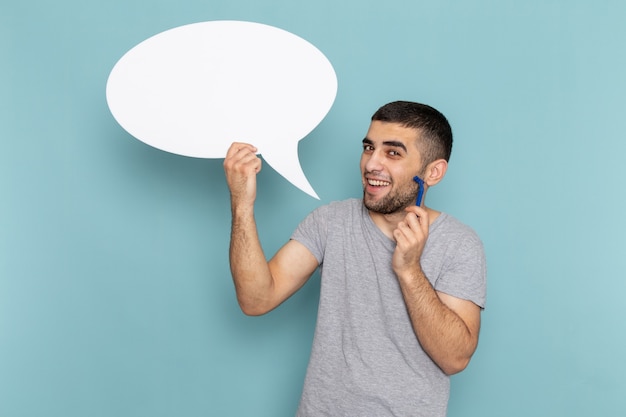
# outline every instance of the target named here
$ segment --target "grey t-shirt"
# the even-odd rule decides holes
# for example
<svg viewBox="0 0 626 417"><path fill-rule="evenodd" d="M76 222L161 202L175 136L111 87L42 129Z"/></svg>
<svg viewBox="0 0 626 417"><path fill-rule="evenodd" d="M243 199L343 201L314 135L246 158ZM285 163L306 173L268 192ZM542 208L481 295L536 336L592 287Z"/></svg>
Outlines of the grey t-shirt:
<svg viewBox="0 0 626 417"><path fill-rule="evenodd" d="M317 323L312 350L298 413L299 417L336 416L445 416L449 394L449 379L422 349L414 333L396 276L391 267L391 260L395 245L373 222L360 199L350 199L320 207L309 215L299 226L291 237L306 246L321 264L321 290ZM485 304L486 268L482 243L474 231L449 215L442 212L430 227L428 239L421 260L423 270L435 289L459 298L470 300L482 308Z"/></svg>

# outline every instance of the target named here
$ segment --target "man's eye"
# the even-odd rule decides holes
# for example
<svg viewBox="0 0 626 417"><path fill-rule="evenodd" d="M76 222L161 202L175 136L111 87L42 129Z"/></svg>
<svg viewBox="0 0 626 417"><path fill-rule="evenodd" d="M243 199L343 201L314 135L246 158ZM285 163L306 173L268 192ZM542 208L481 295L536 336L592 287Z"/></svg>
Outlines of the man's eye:
<svg viewBox="0 0 626 417"><path fill-rule="evenodd" d="M398 156L401 154L397 151L392 151L394 150L388 152L390 156Z"/></svg>
<svg viewBox="0 0 626 417"><path fill-rule="evenodd" d="M364 145L363 148L364 153L366 151L372 151L373 149L374 148L370 145Z"/></svg>

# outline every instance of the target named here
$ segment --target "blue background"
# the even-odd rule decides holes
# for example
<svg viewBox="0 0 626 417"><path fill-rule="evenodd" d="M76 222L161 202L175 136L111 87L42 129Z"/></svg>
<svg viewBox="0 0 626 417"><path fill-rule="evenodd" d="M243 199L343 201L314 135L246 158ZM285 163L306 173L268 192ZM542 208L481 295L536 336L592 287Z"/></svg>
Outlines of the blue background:
<svg viewBox="0 0 626 417"><path fill-rule="evenodd" d="M280 27L314 43L332 61L340 83L336 102L324 122L298 145L304 171L322 201L316 201L290 184L267 165L260 175L257 215L262 242L269 256L285 242L298 222L317 205L361 194L358 166L360 147L371 113L384 102L401 99L425 102L439 108L452 122L456 141L447 178L428 194L428 205L455 215L475 228L484 240L489 266L488 303L478 350L467 371L453 377L449 416L625 416L626 336L623 307L626 223L624 219L626 56L626 3L620 1L547 0L401 1L183 0L1 1L0 11L0 417L63 416L292 416L297 405L314 329L319 278L316 274L297 295L269 315L250 319L238 310L227 262L230 210L221 160L190 159L156 150L129 136L113 119L104 100L107 74L125 52L148 37L174 27L206 20L249 20Z"/></svg>

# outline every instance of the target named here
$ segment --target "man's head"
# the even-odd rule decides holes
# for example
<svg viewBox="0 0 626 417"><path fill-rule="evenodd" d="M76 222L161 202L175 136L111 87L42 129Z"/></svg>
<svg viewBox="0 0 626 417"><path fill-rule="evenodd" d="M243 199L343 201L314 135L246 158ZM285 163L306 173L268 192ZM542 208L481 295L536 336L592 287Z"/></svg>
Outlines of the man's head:
<svg viewBox="0 0 626 417"><path fill-rule="evenodd" d="M363 202L370 211L385 214L389 214L403 211L405 207L414 204L419 186L412 180L416 174L423 179L427 188L439 182L445 174L452 145L452 134L450 126L444 116L432 107L417 103L399 101L384 105L373 116L367 135L363 141L363 153L361 159L361 167L364 190Z"/></svg>
<svg viewBox="0 0 626 417"><path fill-rule="evenodd" d="M418 147L422 155L422 160L425 166L437 159L443 159L449 162L452 148L453 140L452 130L445 116L437 110L427 105L413 102L403 101L396 101L384 105L375 112L370 120L375 121L380 121L390 123L396 123L408 128L412 128L417 130L419 134Z"/></svg>

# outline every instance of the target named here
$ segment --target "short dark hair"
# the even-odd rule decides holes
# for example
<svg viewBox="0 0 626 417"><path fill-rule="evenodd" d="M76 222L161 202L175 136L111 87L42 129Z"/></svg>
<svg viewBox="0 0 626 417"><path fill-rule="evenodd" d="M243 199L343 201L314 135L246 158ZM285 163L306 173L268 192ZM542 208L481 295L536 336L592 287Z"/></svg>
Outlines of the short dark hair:
<svg viewBox="0 0 626 417"><path fill-rule="evenodd" d="M420 103L405 101L396 101L384 105L377 110L370 120L401 124L405 127L417 129L420 134L418 144L424 160L424 166L438 159L444 159L449 162L451 153L453 140L452 131L450 125L444 115L433 107Z"/></svg>

